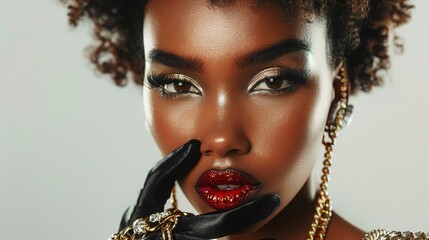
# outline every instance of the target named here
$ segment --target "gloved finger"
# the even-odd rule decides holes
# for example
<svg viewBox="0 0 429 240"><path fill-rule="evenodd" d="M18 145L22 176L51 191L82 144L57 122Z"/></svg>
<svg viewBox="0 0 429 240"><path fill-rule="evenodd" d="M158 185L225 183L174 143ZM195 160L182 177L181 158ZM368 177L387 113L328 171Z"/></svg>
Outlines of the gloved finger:
<svg viewBox="0 0 429 240"><path fill-rule="evenodd" d="M185 177L188 172L195 166L201 156L200 149L200 141L196 140L191 140L160 160L154 168L148 174L143 188L140 193L135 207L128 222L128 224L139 218L150 215L150 214L163 211L166 202L177 179Z"/></svg>
<svg viewBox="0 0 429 240"><path fill-rule="evenodd" d="M252 201L233 209L225 211L218 211L202 215L185 217L180 218L178 227L174 231L175 233L187 236L191 236L203 239L210 239L222 237L243 230L248 227L261 221L273 213L278 207L280 203L280 199L278 195L274 194L266 194Z"/></svg>

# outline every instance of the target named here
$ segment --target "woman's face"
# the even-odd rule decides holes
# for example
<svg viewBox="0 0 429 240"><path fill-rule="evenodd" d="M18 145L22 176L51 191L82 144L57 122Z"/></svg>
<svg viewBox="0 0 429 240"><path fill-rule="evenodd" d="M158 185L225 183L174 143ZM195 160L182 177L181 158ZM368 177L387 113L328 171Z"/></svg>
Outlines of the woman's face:
<svg viewBox="0 0 429 240"><path fill-rule="evenodd" d="M334 95L333 82L334 71L328 64L326 22L297 10L287 18L278 5L268 2L256 4L252 1L239 1L222 6L213 6L206 1L184 0L177 5L165 0L157 0L148 2L145 10L143 34L146 63L145 82L153 88L144 87L144 106L150 129L162 153L166 154L191 139L200 139L202 156L198 164L185 178L180 180L180 185L187 197L197 210L202 213L235 207L252 198L268 193L277 193L282 201L277 212L282 210L300 190L308 178L318 157L323 131Z"/></svg>

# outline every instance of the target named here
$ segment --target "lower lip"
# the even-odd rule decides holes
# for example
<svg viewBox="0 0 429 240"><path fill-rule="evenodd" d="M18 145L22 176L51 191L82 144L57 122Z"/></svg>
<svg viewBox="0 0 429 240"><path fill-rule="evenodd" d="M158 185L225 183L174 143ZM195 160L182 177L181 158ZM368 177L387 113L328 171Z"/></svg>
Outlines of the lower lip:
<svg viewBox="0 0 429 240"><path fill-rule="evenodd" d="M253 196L257 191L260 185L255 181L236 170L231 169L227 169L223 171L211 170L205 173L201 176L196 188L201 197L212 207L219 210L224 210L234 208L245 202ZM215 186L217 185L238 185L238 187L229 189L220 189Z"/></svg>

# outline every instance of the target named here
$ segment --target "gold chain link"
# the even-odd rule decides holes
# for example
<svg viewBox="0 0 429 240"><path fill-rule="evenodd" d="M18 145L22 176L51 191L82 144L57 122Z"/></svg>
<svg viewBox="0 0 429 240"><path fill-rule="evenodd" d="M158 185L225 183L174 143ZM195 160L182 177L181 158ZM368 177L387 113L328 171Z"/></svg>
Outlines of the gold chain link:
<svg viewBox="0 0 429 240"><path fill-rule="evenodd" d="M189 216L194 214L182 212L176 208L167 209L160 213L155 213L146 218L142 218L135 220L132 225L124 229L118 233L113 235L109 240L136 240L141 239L150 233L155 232L160 230L162 234L163 240L173 240L173 231L177 225L180 217Z"/></svg>
<svg viewBox="0 0 429 240"><path fill-rule="evenodd" d="M336 115L335 122L328 124L325 128L325 133L322 141L326 151L324 157L322 173L320 188L317 197L316 208L308 235L307 240L321 240L325 239L327 231L332 214L332 207L328 192L328 186L330 169L332 162L332 154L333 146L343 122L347 107L348 95L348 85L345 67L341 67L340 72L340 98Z"/></svg>
<svg viewBox="0 0 429 240"><path fill-rule="evenodd" d="M429 238L429 233L419 232L414 233L409 231L405 232L393 231L389 231L385 229L376 229L372 231L367 233L366 233L362 240L396 240L400 239L409 240L428 240Z"/></svg>

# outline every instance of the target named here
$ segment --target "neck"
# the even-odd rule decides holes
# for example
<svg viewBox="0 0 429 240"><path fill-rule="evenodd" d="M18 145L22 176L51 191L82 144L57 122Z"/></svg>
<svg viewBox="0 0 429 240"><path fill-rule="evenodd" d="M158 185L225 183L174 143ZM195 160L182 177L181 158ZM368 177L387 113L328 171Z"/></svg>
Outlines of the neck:
<svg viewBox="0 0 429 240"><path fill-rule="evenodd" d="M306 239L312 220L315 208L314 197L311 190L310 181L307 181L292 201L280 212L264 226L256 231L246 235L232 235L221 239L224 240L240 240L244 239L249 240L258 240L263 239L267 240L280 239Z"/></svg>

